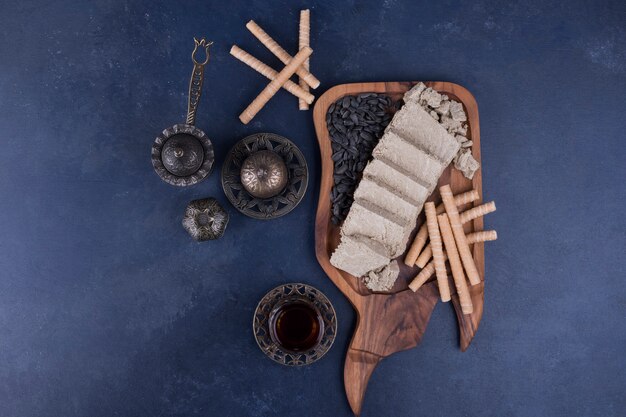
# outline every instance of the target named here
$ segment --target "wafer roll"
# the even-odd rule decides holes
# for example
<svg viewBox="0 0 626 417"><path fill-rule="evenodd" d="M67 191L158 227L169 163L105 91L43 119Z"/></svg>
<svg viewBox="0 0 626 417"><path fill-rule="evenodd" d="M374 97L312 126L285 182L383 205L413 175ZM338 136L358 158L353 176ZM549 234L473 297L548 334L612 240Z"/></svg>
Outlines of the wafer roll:
<svg viewBox="0 0 626 417"><path fill-rule="evenodd" d="M452 229L449 220L448 216L445 212L437 217L443 241L446 249L456 289L459 296L460 304L463 314L469 314L473 312L473 305L463 270L463 266L459 257Z"/></svg>
<svg viewBox="0 0 626 417"><path fill-rule="evenodd" d="M299 50L306 46L310 46L310 10L306 9L307 10L301 10L300 14L299 35ZM308 110L311 103L299 98L299 110ZM303 78L299 78L299 85L301 89L307 92L309 91L309 85ZM309 58L303 64L303 68L307 71L309 71Z"/></svg>
<svg viewBox="0 0 626 417"><path fill-rule="evenodd" d="M475 219L496 211L495 201L491 201L465 211L460 214L460 220L462 224L464 224Z"/></svg>
<svg viewBox="0 0 626 417"><path fill-rule="evenodd" d="M245 25L255 37L286 65L290 62L291 56L273 39L259 26L252 20L251 20ZM297 75L307 82L312 89L319 87L320 81L307 70L303 67L301 67L302 63L295 71Z"/></svg>
<svg viewBox="0 0 626 417"><path fill-rule="evenodd" d="M492 201L465 211L466 212L461 213L460 216L461 223L464 224L477 218L483 216L496 210L495 203ZM429 261L433 254L432 249L430 243L424 247L424 249L418 257L415 263L416 266L423 268Z"/></svg>
<svg viewBox="0 0 626 417"><path fill-rule="evenodd" d="M480 283L480 277L469 248L457 208L449 185L445 185L440 188L440 192L456 243L461 259L471 285L476 285Z"/></svg>
<svg viewBox="0 0 626 417"><path fill-rule="evenodd" d="M425 268L420 271L417 276L413 279L409 285L409 288L415 293L435 272L434 262L430 262ZM444 252L444 259L447 260L447 256Z"/></svg>
<svg viewBox="0 0 626 417"><path fill-rule="evenodd" d="M294 73L297 68L311 55L312 51L310 47L305 47L296 54L296 55L284 68L261 92L245 110L241 114L239 117L243 124L248 124L254 117L282 86Z"/></svg>
<svg viewBox="0 0 626 417"><path fill-rule="evenodd" d="M428 279L432 277L435 272L434 261L429 261L416 277L412 281L409 286L413 291L417 291ZM471 233L466 236L467 240L469 244L488 241L492 241L497 239L497 232L493 229L488 231L483 231ZM448 260L447 254L444 250L444 259Z"/></svg>
<svg viewBox="0 0 626 417"><path fill-rule="evenodd" d="M431 244L430 243L424 247L424 249L417 259L415 263L415 266L417 266L421 268L424 268L427 263L429 262L433 255Z"/></svg>
<svg viewBox="0 0 626 417"><path fill-rule="evenodd" d="M428 238L428 228L425 222L420 228L417 233L411 246L404 259L404 263L409 266L413 266L417 260L418 256L424 247Z"/></svg>
<svg viewBox="0 0 626 417"><path fill-rule="evenodd" d="M426 224L425 222L418 231L404 261L406 265L411 266L415 265L417 259L425 245L428 238L428 232ZM456 195L454 199L456 205L460 206L479 199L479 193L475 190L469 190L471 191ZM443 213L445 209L443 203L441 203L436 208L436 213L439 214Z"/></svg>
<svg viewBox="0 0 626 417"><path fill-rule="evenodd" d="M270 67L237 46L234 44L230 51L231 55L250 67L267 78L273 80L277 77L278 73ZM295 83L289 80L287 80L282 87L306 103L312 103L314 99L314 96L308 92L308 84L306 91Z"/></svg>
<svg viewBox="0 0 626 417"><path fill-rule="evenodd" d="M436 212L435 204L432 202L427 202L425 205L425 211L428 231L430 238L434 260L435 269L441 298L444 303L450 300L450 291L449 289L445 264L445 260L443 256L443 250Z"/></svg>

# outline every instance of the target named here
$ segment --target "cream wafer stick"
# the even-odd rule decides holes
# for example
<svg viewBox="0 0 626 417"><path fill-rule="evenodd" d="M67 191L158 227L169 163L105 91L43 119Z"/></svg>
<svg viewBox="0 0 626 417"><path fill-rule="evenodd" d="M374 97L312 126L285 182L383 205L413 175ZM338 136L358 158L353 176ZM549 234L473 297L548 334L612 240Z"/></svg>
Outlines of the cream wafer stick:
<svg viewBox="0 0 626 417"><path fill-rule="evenodd" d="M434 262L430 262L425 268L420 271L417 275L411 282L408 287L415 293L435 272ZM447 256L444 252L444 259L447 260Z"/></svg>
<svg viewBox="0 0 626 417"><path fill-rule="evenodd" d="M420 228L417 233L411 246L405 257L404 262L406 265L410 266L414 265L418 256L424 247L428 238L428 228L425 222Z"/></svg>
<svg viewBox="0 0 626 417"><path fill-rule="evenodd" d="M464 314L469 314L473 312L473 307L467 284L463 270L463 266L459 257L452 229L449 220L448 215L445 213L437 216L439 225L441 232L441 236L445 246L454 281L459 297L461 309Z"/></svg>
<svg viewBox="0 0 626 417"><path fill-rule="evenodd" d="M496 211L495 201L490 201L492 202L485 203L467 210L460 214L460 220L462 224L464 224L475 219Z"/></svg>
<svg viewBox="0 0 626 417"><path fill-rule="evenodd" d="M443 255L443 250L436 212L435 204L432 202L427 202L425 205L425 211L428 230L431 242L435 268L440 295L443 302L448 302L450 299L450 292L448 284L445 262Z"/></svg>
<svg viewBox="0 0 626 417"><path fill-rule="evenodd" d="M456 205L449 185L440 186L440 192L456 243L461 259L471 285L476 285L480 283L480 277L471 254Z"/></svg>
<svg viewBox="0 0 626 417"><path fill-rule="evenodd" d="M488 230L486 231L482 231L471 233L466 236L468 244L472 244L476 243L489 241L493 241L497 240L497 232L494 230Z"/></svg>
<svg viewBox="0 0 626 417"><path fill-rule="evenodd" d="M417 259L415 263L415 266L417 266L421 268L424 268L427 263L429 262L433 255L431 244L430 243L424 247L424 249Z"/></svg>
<svg viewBox="0 0 626 417"><path fill-rule="evenodd" d="M310 10L306 9L307 10L301 10L300 14L299 35L299 49L301 49L305 46L310 46ZM307 102L303 99L299 99L299 110L308 110L311 102ZM309 92L309 86L303 78L299 78L299 85L304 91ZM303 66L306 71L309 71L309 58L304 62Z"/></svg>
<svg viewBox="0 0 626 417"><path fill-rule="evenodd" d="M496 210L495 204L492 200L492 202L486 203L468 210L467 210L460 214L460 218L462 225L477 218L483 216ZM423 268L429 261L433 254L432 249L430 244L427 244L422 252L418 257L415 263L416 266Z"/></svg>
<svg viewBox="0 0 626 417"><path fill-rule="evenodd" d="M406 265L413 266L425 245L428 238L428 232L426 224L425 222L418 231L404 261ZM469 190L471 191L456 195L454 199L456 205L460 206L479 199L479 193L475 190ZM439 214L443 213L445 209L443 204L439 204L436 208L436 213Z"/></svg>
<svg viewBox="0 0 626 417"><path fill-rule="evenodd" d="M286 65L290 62L291 56L273 39L259 26L252 20L251 20L245 25L255 37ZM303 67L301 67L302 62L296 70L296 74L307 82L308 85L314 89L318 87L321 82L307 70Z"/></svg>
<svg viewBox="0 0 626 417"><path fill-rule="evenodd" d="M305 47L297 53L293 59L278 74L275 79L270 82L252 102L241 114L239 117L243 124L248 124L254 117L263 107L276 93L281 87L294 73L297 68L311 55L312 51L310 47Z"/></svg>
<svg viewBox="0 0 626 417"><path fill-rule="evenodd" d="M242 62L269 79L274 80L279 73L259 60L235 45L230 49L230 54ZM285 89L306 103L312 103L314 99L314 96L308 92L308 86L306 91L292 81L287 80L283 86L284 90Z"/></svg>
<svg viewBox="0 0 626 417"><path fill-rule="evenodd" d="M435 274L435 268L433 260L424 266L424 267L412 281L409 286L413 291L417 291L423 284ZM495 230L490 230L488 231L483 231L471 233L466 236L467 240L469 244L488 241L492 241L497 239L497 234ZM444 253L444 260L448 259L446 251Z"/></svg>

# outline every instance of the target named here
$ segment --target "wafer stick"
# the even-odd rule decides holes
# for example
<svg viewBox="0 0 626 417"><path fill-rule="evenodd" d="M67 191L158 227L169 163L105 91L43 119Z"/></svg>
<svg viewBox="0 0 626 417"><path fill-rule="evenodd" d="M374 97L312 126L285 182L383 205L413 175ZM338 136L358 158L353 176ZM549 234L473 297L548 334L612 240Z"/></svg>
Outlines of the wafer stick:
<svg viewBox="0 0 626 417"><path fill-rule="evenodd" d="M301 49L305 46L310 46L310 10L306 9L307 10L301 10L300 14L299 35L299 49ZM311 102L307 102L303 99L299 99L299 110L308 110ZM304 91L309 92L309 86L303 78L299 78L299 85ZM309 71L309 58L304 62L303 66L306 71Z"/></svg>
<svg viewBox="0 0 626 417"><path fill-rule="evenodd" d="M418 231L404 261L406 265L413 266L425 245L428 238L428 232L426 224L424 222ZM459 206L479 199L479 193L475 190L469 190L471 191L456 195L454 199L456 205ZM439 214L443 213L445 209L443 204L439 204L436 208L436 213Z"/></svg>
<svg viewBox="0 0 626 417"><path fill-rule="evenodd" d="M424 267L416 277L412 281L409 286L413 291L417 291L423 284L435 274L435 269L434 262L432 261L427 264ZM466 236L467 240L469 244L488 241L492 241L497 239L497 234L495 230L490 230L488 231L483 231L471 233ZM448 260L447 254L444 250L444 259Z"/></svg>
<svg viewBox="0 0 626 417"><path fill-rule="evenodd" d="M461 260L458 253L454 235L450 224L448 215L445 213L438 216L437 217L441 232L441 236L445 246L453 277L456 289L459 296L460 304L463 314L469 314L473 312L473 307L466 280Z"/></svg>
<svg viewBox="0 0 626 417"><path fill-rule="evenodd" d="M480 283L480 277L469 248L457 208L453 198L452 192L449 185L440 186L440 192L445 208L448 217L451 225L452 230L461 259L471 285L476 285Z"/></svg>
<svg viewBox="0 0 626 417"><path fill-rule="evenodd" d="M477 218L483 216L496 210L495 202L491 201L493 202L486 203L468 210L467 210L460 214L460 218L462 225ZM423 268L429 261L433 254L432 249L430 244L427 244L422 252L418 257L415 263L416 266Z"/></svg>
<svg viewBox="0 0 626 417"><path fill-rule="evenodd" d="M425 222L420 228L417 233L411 246L404 259L404 263L409 266L413 266L414 265L428 238L428 230Z"/></svg>
<svg viewBox="0 0 626 417"><path fill-rule="evenodd" d="M448 285L445 263L442 244L438 223L435 205L432 201L425 204L425 211L428 230L431 242L435 268L440 295L443 302L448 302L450 299L450 291Z"/></svg>
<svg viewBox="0 0 626 417"><path fill-rule="evenodd" d="M267 78L273 80L277 77L278 73L270 67L237 46L234 44L230 51L230 54ZM314 96L308 92L308 85L307 87L307 91L288 79L282 87L306 103L312 103L314 99Z"/></svg>
<svg viewBox="0 0 626 417"><path fill-rule="evenodd" d="M293 59L278 74L275 79L271 81L242 113L239 117L243 124L248 124L254 117L263 107L276 93L281 87L294 73L297 68L311 55L312 51L310 47L305 47L297 53Z"/></svg>
<svg viewBox="0 0 626 417"><path fill-rule="evenodd" d="M255 37L286 65L290 62L291 56L273 39L259 26L252 20L251 20L245 25ZM295 71L298 76L305 80L310 87L314 89L318 87L321 82L307 70L303 67L299 66Z"/></svg>
<svg viewBox="0 0 626 417"><path fill-rule="evenodd" d="M467 210L460 214L460 220L462 224L464 224L475 219L496 211L495 201L490 201L492 202L485 203Z"/></svg>

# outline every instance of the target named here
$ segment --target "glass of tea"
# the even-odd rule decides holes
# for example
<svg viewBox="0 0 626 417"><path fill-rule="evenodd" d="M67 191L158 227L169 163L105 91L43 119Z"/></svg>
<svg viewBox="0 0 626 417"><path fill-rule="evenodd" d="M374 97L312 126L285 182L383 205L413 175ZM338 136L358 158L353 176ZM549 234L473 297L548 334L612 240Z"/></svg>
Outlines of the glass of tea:
<svg viewBox="0 0 626 417"><path fill-rule="evenodd" d="M292 353L302 353L312 349L319 343L324 333L324 324L323 319L319 310L310 299L303 297L295 296L286 298L278 302L270 313L269 320L269 331L272 341L286 351Z"/></svg>

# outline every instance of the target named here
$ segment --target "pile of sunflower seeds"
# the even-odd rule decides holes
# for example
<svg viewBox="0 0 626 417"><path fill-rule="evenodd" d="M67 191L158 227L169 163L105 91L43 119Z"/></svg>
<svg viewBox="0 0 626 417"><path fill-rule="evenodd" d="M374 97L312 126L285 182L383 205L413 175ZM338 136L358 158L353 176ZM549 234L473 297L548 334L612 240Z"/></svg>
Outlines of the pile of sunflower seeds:
<svg viewBox="0 0 626 417"><path fill-rule="evenodd" d="M331 193L331 221L336 225L345 219L353 201L353 195L363 170L370 159L374 148L383 134L385 128L391 121L393 108L396 104L388 96L375 93L365 93L354 96L345 96L338 100L329 107L326 117L326 121L332 145L332 158L334 162L334 183Z"/></svg>

